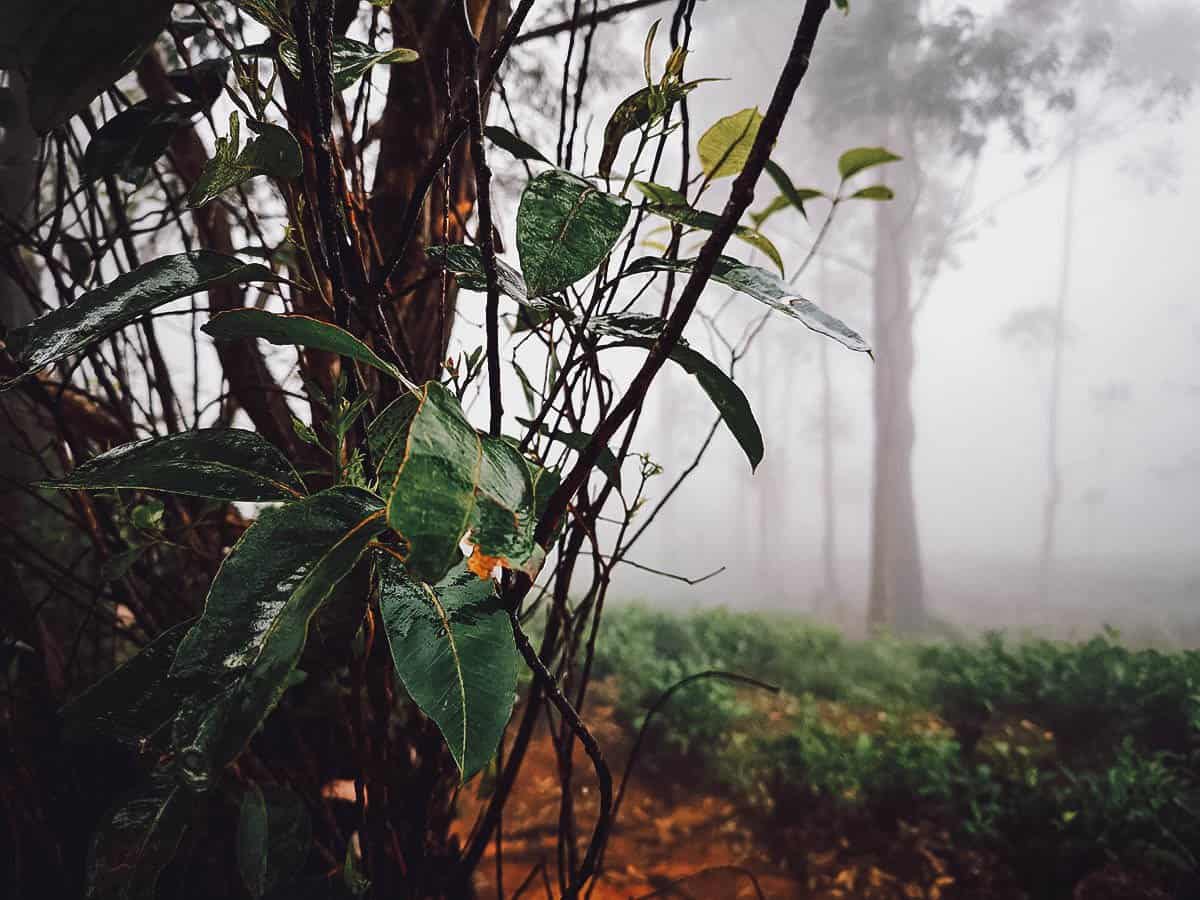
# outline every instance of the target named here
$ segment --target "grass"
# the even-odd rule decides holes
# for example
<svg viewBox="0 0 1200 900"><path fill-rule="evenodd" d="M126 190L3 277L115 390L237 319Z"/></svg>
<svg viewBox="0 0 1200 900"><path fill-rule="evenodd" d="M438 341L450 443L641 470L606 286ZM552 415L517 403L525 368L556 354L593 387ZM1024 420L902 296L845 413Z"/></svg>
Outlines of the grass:
<svg viewBox="0 0 1200 900"><path fill-rule="evenodd" d="M820 819L836 830L870 826L884 835L918 819L950 834L953 844L990 853L1030 898L1068 896L1080 879L1106 866L1121 866L1178 898L1200 897L1200 691L1200 653L1129 649L1111 631L1077 644L1039 640L1013 642L998 635L963 643L908 643L887 639L855 642L795 618L710 611L681 617L634 606L614 610L606 622L595 670L618 684L617 716L632 730L641 727L645 710L663 690L686 675L707 669L733 670L780 685L785 693L779 699L717 681L698 682L682 690L650 725L647 764L662 773L693 772L758 812L772 835L787 835Z"/></svg>

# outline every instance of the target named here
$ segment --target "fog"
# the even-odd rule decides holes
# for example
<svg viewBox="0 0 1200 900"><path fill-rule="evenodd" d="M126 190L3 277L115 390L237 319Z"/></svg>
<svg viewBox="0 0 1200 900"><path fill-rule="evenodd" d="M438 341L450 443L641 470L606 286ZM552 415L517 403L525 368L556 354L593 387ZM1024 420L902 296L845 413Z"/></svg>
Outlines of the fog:
<svg viewBox="0 0 1200 900"><path fill-rule="evenodd" d="M1180 637L1200 588L1200 375L1195 362L1200 330L1195 294L1200 268L1194 223L1200 178L1200 117L1195 101L1147 112L1080 84L1078 113L1064 114L1031 99L1029 115L1038 132L1027 150L994 126L975 166L961 159L937 171L965 223L928 288L917 272L912 291L920 304L915 321L913 485L928 608L938 617L965 627L1000 625L1086 632L1106 621L1148 636ZM794 321L774 315L736 373L766 437L766 456L756 474L724 428L686 487L656 520L629 559L692 580L724 566L722 573L695 585L624 566L613 594L678 605L711 604L810 611L861 627L868 588L874 438L871 360L830 342L826 348L835 408L834 479L837 597L824 596L820 432L820 338ZM692 141L718 118L751 105L765 108L800 11L796 2L712 2L698 4L688 76L729 78L696 90L690 97ZM1046 491L1051 349L1005 336L1005 326L1021 310L1054 308L1061 287L1070 167L1062 150L1081 119L1102 124L1079 142L1065 315L1058 450L1062 488L1048 596L1042 603L1037 585ZM794 112L774 155L798 184L835 189L837 150L887 142L879 130L849 122L813 122L812 89L836 62L829 39L870 14L873 0L855 0L850 17L831 12ZM801 292L878 343L872 299L872 203L841 208L820 256L798 281ZM692 460L712 421L711 403L687 373L671 367L653 387L635 449L648 451L666 470L650 486L652 504ZM588 91L590 166L612 106L639 85L643 36L660 10L665 19L656 57L661 66L671 5L604 26L606 79ZM778 215L764 229L783 252L790 274L811 245L827 206L812 205L808 224L795 214ZM733 337L762 310L740 296L724 321ZM861 183L893 183L903 204L906 160ZM1179 35L1160 28L1173 45L1136 48L1177 67ZM701 323L688 332L694 347L721 353ZM712 314L727 301L727 291L711 289L701 308ZM1153 18L1164 4L1143 3L1129 16ZM762 207L775 193L764 178L754 208ZM612 368L620 384L637 356ZM969 3L982 18L1002 4ZM515 194L500 209L511 222ZM1095 0L1098 16L1115 5ZM722 196L703 204L719 211Z"/></svg>

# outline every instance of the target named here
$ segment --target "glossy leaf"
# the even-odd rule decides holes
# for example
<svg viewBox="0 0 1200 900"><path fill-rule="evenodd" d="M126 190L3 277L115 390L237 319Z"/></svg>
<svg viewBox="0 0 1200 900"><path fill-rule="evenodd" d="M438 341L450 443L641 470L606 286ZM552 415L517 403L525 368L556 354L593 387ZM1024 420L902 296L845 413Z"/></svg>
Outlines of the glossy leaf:
<svg viewBox="0 0 1200 900"><path fill-rule="evenodd" d="M285 36L292 34L291 24L286 11L287 4L281 9L280 0L237 0L237 5L250 16L277 34Z"/></svg>
<svg viewBox="0 0 1200 900"><path fill-rule="evenodd" d="M460 544L470 531L470 542L475 545L474 564L482 575L495 565L535 572L542 559L542 551L533 540L533 493L528 469L522 457L506 440L478 435L467 420L457 399L441 385L431 381L419 391L401 397L378 415L368 428L368 441L387 503L388 524L404 539L406 564L413 576L429 583L436 582L461 560Z"/></svg>
<svg viewBox="0 0 1200 900"><path fill-rule="evenodd" d="M188 207L199 207L217 198L225 191L241 184L252 177L263 175L280 178L294 178L302 175L303 165L299 143L285 128L263 122L250 121L250 128L259 135L240 149L240 125L237 110L230 113L229 126L230 136L217 138L214 156L207 163L188 195Z"/></svg>
<svg viewBox="0 0 1200 900"><path fill-rule="evenodd" d="M300 314L278 314L259 309L245 308L220 313L202 326L202 330L216 340L230 340L250 338L262 339L276 345L308 347L351 358L363 364L371 366L402 382L408 382L396 366L381 359L371 348L347 331L333 324Z"/></svg>
<svg viewBox="0 0 1200 900"><path fill-rule="evenodd" d="M764 455L763 437L753 413L744 394L727 374L701 354L687 346L682 344L675 347L669 355L672 360L693 375L712 401L723 421L744 451L753 469L757 467ZM663 320L653 316L625 314L601 320L599 328L593 320L592 327L605 334L621 338L620 345L637 346L648 350L652 348L662 328Z"/></svg>
<svg viewBox="0 0 1200 900"><path fill-rule="evenodd" d="M479 580L462 564L433 586L413 580L399 561L389 554L380 554L380 609L396 672L412 699L439 727L465 781L485 766L493 757L515 702L518 659L509 619L490 580Z"/></svg>
<svg viewBox="0 0 1200 900"><path fill-rule="evenodd" d="M195 430L139 441L114 448L83 462L62 479L40 483L40 486L61 489L127 489L150 490L230 501L283 501L296 499L305 492L302 480L286 457L270 443L256 433L240 429L213 428Z"/></svg>
<svg viewBox="0 0 1200 900"><path fill-rule="evenodd" d="M237 757L295 679L295 669L306 644L310 622L339 583L351 573L369 543L385 528L382 502L368 491L341 485L264 514L244 535L222 565L210 590L203 616L181 644L172 673L175 678L212 671L214 680L239 672L239 677L206 714L191 745L183 751L184 776L194 783L208 783L213 773Z"/></svg>
<svg viewBox="0 0 1200 900"><path fill-rule="evenodd" d="M126 662L93 685L61 709L64 737L71 741L83 741L97 737L105 737L135 745L159 732L173 718L190 691L188 686L167 676L180 642L195 620L189 620L166 631Z"/></svg>
<svg viewBox="0 0 1200 900"><path fill-rule="evenodd" d="M723 256L718 258L713 270L712 280L727 285L796 319L812 330L832 338L852 350L870 353L870 346L859 334L797 293L781 279L772 273L757 267L746 265L733 258ZM691 272L696 260L672 260L648 257L636 261L627 268L626 274L633 275L656 271Z"/></svg>
<svg viewBox="0 0 1200 900"><path fill-rule="evenodd" d="M346 37L334 37L332 49L334 79L337 90L342 91L352 86L375 65L412 63L420 58L416 51L405 48L396 48L386 51L377 51L368 45ZM289 38L281 43L278 50L280 59L295 78L301 79L301 68L296 41Z"/></svg>
<svg viewBox="0 0 1200 900"><path fill-rule="evenodd" d="M863 147L850 150L841 155L838 164L839 173L844 180L849 178L862 171L879 165L901 160L902 158L881 147Z"/></svg>
<svg viewBox="0 0 1200 900"><path fill-rule="evenodd" d="M677 222L691 228L709 231L715 229L720 220L719 216L713 213L697 210L685 204L661 204L653 201L648 207L649 211L666 219ZM757 230L742 226L735 226L734 236L745 243L761 251L783 272L784 267L781 255L771 240ZM667 191L678 197L678 193L662 186L638 182L638 188L651 199L657 196L670 196L662 192Z"/></svg>
<svg viewBox="0 0 1200 900"><path fill-rule="evenodd" d="M757 108L748 108L719 120L702 135L698 143L698 152L703 172L712 180L737 175L745 167L763 119Z"/></svg>
<svg viewBox="0 0 1200 900"><path fill-rule="evenodd" d="M480 440L482 449L480 469L476 485L476 503L469 540L475 546L467 565L481 578L487 578L495 567L521 569L534 576L544 558L544 551L535 541L534 493L528 465L514 445L505 439L482 436Z"/></svg>
<svg viewBox="0 0 1200 900"><path fill-rule="evenodd" d="M627 200L602 192L585 180L562 170L551 170L541 174L529 182L522 195L516 221L516 241L529 297L537 298L563 290L593 271L608 254L619 238L629 217L631 206Z"/></svg>
<svg viewBox="0 0 1200 900"><path fill-rule="evenodd" d="M851 195L851 199L862 199L876 201L890 201L894 199L895 195L892 189L884 185L876 185L864 188L857 191Z"/></svg>
<svg viewBox="0 0 1200 900"><path fill-rule="evenodd" d="M193 104L163 104L145 101L120 112L107 122L93 135L86 148L82 160L81 175L92 180L115 174L133 185L140 185L144 182L149 169L166 151L171 139L179 128L189 123L198 108Z"/></svg>
<svg viewBox="0 0 1200 900"><path fill-rule="evenodd" d="M549 160L537 149L507 129L499 126L489 126L484 129L485 135L494 143L519 160L536 161L552 165Z"/></svg>
<svg viewBox="0 0 1200 900"><path fill-rule="evenodd" d="M665 207L689 207L688 201L685 196L676 189L658 183L634 180L633 184L652 204Z"/></svg>
<svg viewBox="0 0 1200 900"><path fill-rule="evenodd" d="M251 784L243 795L237 831L237 859L239 871L250 896L258 900L292 881L303 865L310 847L312 832L310 815L301 797L286 787L268 784Z"/></svg>
<svg viewBox="0 0 1200 900"><path fill-rule="evenodd" d="M433 246L427 249L427 255L455 274L460 287L470 291L486 292L487 287L481 252L477 247L459 244L444 246ZM539 314L554 312L569 316L570 312L566 307L546 301L529 299L523 275L498 257L496 257L497 278L501 293L509 297L521 305Z"/></svg>
<svg viewBox="0 0 1200 900"><path fill-rule="evenodd" d="M133 68L169 21L173 3L168 0L123 0L119 3L93 3L79 2L36 6L36 15L45 16L45 22L37 28L42 38L36 51L27 51L31 63L28 100L31 121L37 132L47 132L87 106L96 96ZM6 4L3 15L6 30L11 6L24 7L24 3Z"/></svg>
<svg viewBox="0 0 1200 900"><path fill-rule="evenodd" d="M116 805L95 832L87 861L86 875L88 900L153 900L159 875L174 856L193 816L193 799L187 790L178 784L168 769L158 769L148 782Z"/></svg>
<svg viewBox="0 0 1200 900"><path fill-rule="evenodd" d="M15 329L8 335L7 344L19 367L19 378L74 353L82 351L161 305L221 284L272 281L278 280L269 269L257 264L248 264L237 258L205 250L200 250L159 258L117 278L103 287L80 296L73 304L53 310L23 327Z"/></svg>
<svg viewBox="0 0 1200 900"><path fill-rule="evenodd" d="M585 432L568 432L560 430L553 430L544 424L537 428L538 433L577 452L581 452L591 443L592 435ZM601 449L596 464L597 468L604 474L619 488L621 479L620 467L617 458L610 448L606 446ZM527 419L517 418L518 422L527 427L533 427L533 422Z"/></svg>
<svg viewBox="0 0 1200 900"><path fill-rule="evenodd" d="M610 176L622 143L629 134L638 131L669 111L672 107L698 86L716 79L700 79L684 83L670 77L665 85L651 85L634 92L619 103L607 123L598 171L600 175L606 178Z"/></svg>

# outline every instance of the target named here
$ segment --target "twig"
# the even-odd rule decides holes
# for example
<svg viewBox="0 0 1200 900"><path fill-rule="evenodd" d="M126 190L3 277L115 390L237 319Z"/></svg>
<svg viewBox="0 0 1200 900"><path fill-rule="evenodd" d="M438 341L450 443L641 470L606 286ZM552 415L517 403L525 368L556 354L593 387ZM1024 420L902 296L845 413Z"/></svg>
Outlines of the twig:
<svg viewBox="0 0 1200 900"><path fill-rule="evenodd" d="M587 852L578 872L572 872L565 898L575 898L595 872L610 830L613 806L612 777L602 751L594 737L560 689L557 682L545 666L522 629L516 610L510 610L509 614L515 640L524 660L537 679L541 681L545 693L581 744L592 762L598 782L599 796L599 811Z"/></svg>

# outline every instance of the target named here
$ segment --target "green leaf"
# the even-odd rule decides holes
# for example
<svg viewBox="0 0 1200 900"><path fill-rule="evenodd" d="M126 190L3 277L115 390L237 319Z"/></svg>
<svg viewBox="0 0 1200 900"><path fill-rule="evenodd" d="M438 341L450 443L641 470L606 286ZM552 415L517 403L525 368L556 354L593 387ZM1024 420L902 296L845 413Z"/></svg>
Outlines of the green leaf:
<svg viewBox="0 0 1200 900"><path fill-rule="evenodd" d="M279 0L236 0L236 5L257 21L266 26L274 33L285 36L291 35L292 30L288 15L285 10L280 8ZM285 8L291 5L285 2Z"/></svg>
<svg viewBox="0 0 1200 900"><path fill-rule="evenodd" d="M700 79L684 83L670 78L665 85L651 85L637 91L622 100L615 109L606 126L604 140L598 171L601 176L607 178L611 176L612 167L616 160L621 144L626 136L641 129L667 113L671 108L699 85L717 79Z"/></svg>
<svg viewBox="0 0 1200 900"><path fill-rule="evenodd" d="M536 161L552 165L549 160L537 149L507 129L499 126L489 126L484 129L484 134L494 143L519 160Z"/></svg>
<svg viewBox="0 0 1200 900"><path fill-rule="evenodd" d="M243 796L239 817L237 837L237 863L244 883L252 898L256 900L291 882L302 867L310 849L312 829L309 813L301 797L285 786L251 784Z"/></svg>
<svg viewBox="0 0 1200 900"><path fill-rule="evenodd" d="M481 251L477 247L459 244L445 246L437 245L427 248L427 255L454 273L460 286L466 290L483 292L487 290L486 275L483 266ZM521 305L538 313L548 313L553 311L569 315L569 310L561 305L542 301L530 301L524 279L520 272L497 257L496 262L498 283L501 292Z"/></svg>
<svg viewBox="0 0 1200 900"><path fill-rule="evenodd" d="M143 531L161 531L163 517L165 513L165 505L159 500L153 498L134 506L130 512L130 521L137 528Z"/></svg>
<svg viewBox="0 0 1200 900"><path fill-rule="evenodd" d="M188 620L166 631L121 666L108 674L62 708L63 734L67 740L78 742L105 736L133 746L154 736L172 719L190 691L188 686L167 677L180 642L195 620Z"/></svg>
<svg viewBox="0 0 1200 900"><path fill-rule="evenodd" d="M713 213L697 210L687 205L661 205L653 203L646 208L652 213L695 229L711 231L717 227L721 217ZM743 226L735 226L734 234L738 239L764 253L779 269L782 274L784 270L781 254L771 241L759 231ZM646 189L665 190L661 185L646 185Z"/></svg>
<svg viewBox="0 0 1200 900"><path fill-rule="evenodd" d="M703 172L712 180L739 174L745 166L763 118L756 107L746 109L719 120L704 133L698 143L698 152Z"/></svg>
<svg viewBox="0 0 1200 900"><path fill-rule="evenodd" d="M518 659L509 619L491 581L478 579L463 564L432 587L412 579L398 560L389 554L380 554L380 609L396 672L413 700L439 726L465 781L489 763L493 757L513 707L516 690Z"/></svg>
<svg viewBox="0 0 1200 900"><path fill-rule="evenodd" d="M838 319L826 313L798 294L781 279L772 273L757 267L746 265L733 258L723 256L718 258L713 270L712 279L735 289L796 319L812 330L835 340L852 350L870 353L870 346L862 337ZM652 257L638 259L626 269L627 276L655 271L691 272L696 260L670 260Z"/></svg>
<svg viewBox="0 0 1200 900"><path fill-rule="evenodd" d="M115 175L134 185L141 185L145 180L148 170L166 151L170 141L178 129L188 123L197 110L195 104L162 104L151 101L144 101L121 112L107 122L93 135L86 148L82 160L81 175L91 181L110 175Z"/></svg>
<svg viewBox="0 0 1200 900"><path fill-rule="evenodd" d="M789 175L778 165L769 159L765 165L765 170L776 184L787 203L794 207L807 219L807 213L804 205L807 200L825 196L824 192L814 189L800 189L796 188ZM761 226L761 222L757 223Z"/></svg>
<svg viewBox="0 0 1200 900"><path fill-rule="evenodd" d="M744 394L727 374L701 354L681 343L671 351L670 358L693 376L709 396L721 417L749 459L752 469L756 469L764 454L763 438L753 413ZM642 314L626 314L595 318L590 325L597 332L621 338L619 345L637 346L649 350L654 346L664 323L661 318Z"/></svg>
<svg viewBox="0 0 1200 900"><path fill-rule="evenodd" d="M202 326L202 330L216 340L231 340L258 337L278 346L304 346L351 358L363 364L371 366L406 384L407 380L396 366L383 360L368 346L353 335L338 326L307 316L296 314L278 314L259 309L245 308L220 313Z"/></svg>
<svg viewBox="0 0 1200 900"><path fill-rule="evenodd" d="M368 440L387 502L388 523L406 543L406 563L413 576L428 583L436 582L461 560L460 544L470 529L470 540L476 547L473 564L484 574L494 565L536 572L542 560L541 548L533 541L533 488L525 461L506 440L478 435L466 418L457 399L441 385L430 381L420 391L402 396L378 415L368 428Z"/></svg>
<svg viewBox="0 0 1200 900"><path fill-rule="evenodd" d="M334 37L332 49L334 79L337 90L342 91L350 87L376 64L397 64L412 63L420 58L416 51L405 48L396 48L386 51L376 51L371 46L349 38ZM278 50L280 59L297 80L302 77L297 45L295 41L289 38L281 43Z"/></svg>
<svg viewBox="0 0 1200 900"><path fill-rule="evenodd" d="M843 181L862 171L879 165L901 160L902 158L881 147L863 147L853 149L846 152L839 158L838 167Z"/></svg>
<svg viewBox="0 0 1200 900"><path fill-rule="evenodd" d="M382 503L375 495L355 487L338 486L278 508L267 508L246 532L223 562L211 586L203 614L181 643L170 676L175 678L225 684L237 679L216 703L205 703L193 745L181 750L188 779L197 784L208 784L212 773L235 758L286 690L306 641L310 620L340 581L349 574L370 541L385 527Z"/></svg>
<svg viewBox="0 0 1200 900"><path fill-rule="evenodd" d="M353 841L348 841L343 860L342 879L344 885L352 897L362 897L370 890L371 882L361 868L360 856L355 852L355 845Z"/></svg>
<svg viewBox="0 0 1200 900"><path fill-rule="evenodd" d="M231 63L228 57L201 60L190 67L170 72L167 76L174 89L179 93L189 97L204 108L211 107L220 96L225 88Z"/></svg>
<svg viewBox="0 0 1200 900"><path fill-rule="evenodd" d="M538 433L577 452L581 452L591 443L592 435L586 432L567 432L559 430L552 430L543 423L537 429ZM601 450L596 463L597 468L608 477L619 490L621 480L620 466L615 455L609 447L605 446ZM527 427L532 427L534 423L530 420L517 417L517 421Z"/></svg>
<svg viewBox="0 0 1200 900"><path fill-rule="evenodd" d="M217 198L226 190L237 186L254 176L265 175L278 178L294 178L302 175L303 165L300 147L295 138L284 128L267 123L250 120L250 126L259 136L250 140L239 152L240 142L239 116L236 110L230 113L228 138L218 137L214 157L208 161L189 193L187 202L189 207L197 208Z"/></svg>
<svg viewBox="0 0 1200 900"><path fill-rule="evenodd" d="M668 207L689 207L686 197L675 189L658 183L635 180L632 184L654 205Z"/></svg>
<svg viewBox="0 0 1200 900"><path fill-rule="evenodd" d="M147 783L114 806L95 833L87 861L86 876L88 900L153 900L159 875L174 856L193 816L193 799L187 790L177 784L169 769L159 768Z"/></svg>
<svg viewBox="0 0 1200 900"><path fill-rule="evenodd" d="M271 444L254 432L229 427L195 430L121 445L83 462L62 479L38 483L43 487L58 489L125 489L150 490L229 501L267 501L292 500L304 494L303 482L287 458Z"/></svg>
<svg viewBox="0 0 1200 900"><path fill-rule="evenodd" d="M68 3L34 4L35 14L45 15L45 22L37 27L42 39L32 41L39 49L24 51L31 64L28 100L31 121L37 132L46 133L84 108L100 93L133 68L169 21L173 3L168 0L123 0L119 3L98 3L77 1ZM25 2L5 5L3 17L8 20L10 6L25 7Z"/></svg>
<svg viewBox="0 0 1200 900"><path fill-rule="evenodd" d="M751 408L743 392L725 372L698 352L687 347L678 346L669 353L671 359L695 377L718 411L722 419L744 451L751 465L752 470L756 469L764 454L763 438ZM646 342L641 345L649 348L651 342Z"/></svg>
<svg viewBox="0 0 1200 900"><path fill-rule="evenodd" d="M245 263L240 259L206 250L201 250L159 258L117 278L108 285L80 296L73 304L53 310L26 326L12 330L7 341L8 349L17 361L19 374L7 383L0 383L0 390L22 377L72 354L82 351L163 304L222 284L277 281L276 275L262 265Z"/></svg>
<svg viewBox="0 0 1200 900"><path fill-rule="evenodd" d="M516 221L516 241L529 296L537 298L563 290L593 271L609 253L619 238L630 215L631 206L628 200L601 192L590 183L570 173L551 169L530 181L522 195Z"/></svg>
<svg viewBox="0 0 1200 900"><path fill-rule="evenodd" d="M860 190L851 195L851 199L863 199L877 201L890 201L894 199L895 195L892 189L883 185L875 185Z"/></svg>

